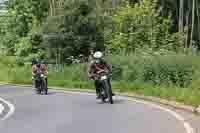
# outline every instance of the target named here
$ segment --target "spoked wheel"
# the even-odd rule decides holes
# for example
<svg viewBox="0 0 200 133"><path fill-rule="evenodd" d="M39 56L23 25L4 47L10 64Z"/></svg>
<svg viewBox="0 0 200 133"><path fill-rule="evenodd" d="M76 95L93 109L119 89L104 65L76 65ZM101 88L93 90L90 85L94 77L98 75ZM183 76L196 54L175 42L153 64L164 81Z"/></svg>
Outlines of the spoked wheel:
<svg viewBox="0 0 200 133"><path fill-rule="evenodd" d="M106 81L105 84L105 89L107 96L109 100L109 103L112 104L113 104L112 90L111 89L109 85L108 86L108 81Z"/></svg>
<svg viewBox="0 0 200 133"><path fill-rule="evenodd" d="M106 98L103 94L101 97L102 102L105 103L106 102Z"/></svg>
<svg viewBox="0 0 200 133"><path fill-rule="evenodd" d="M48 93L48 90L47 85L45 81L46 80L42 80L41 87L44 94L45 95L49 94Z"/></svg>
<svg viewBox="0 0 200 133"><path fill-rule="evenodd" d="M33 86L36 86L35 90L36 94L41 94L41 86L38 85L38 81L36 81L36 85Z"/></svg>
<svg viewBox="0 0 200 133"><path fill-rule="evenodd" d="M44 90L44 94L47 95L48 95L48 90L47 86Z"/></svg>
<svg viewBox="0 0 200 133"><path fill-rule="evenodd" d="M106 98L105 93L103 87L100 94L101 95L101 99L102 103L105 103Z"/></svg>
<svg viewBox="0 0 200 133"><path fill-rule="evenodd" d="M46 94L44 95L48 95L48 88L46 88L44 93Z"/></svg>
<svg viewBox="0 0 200 133"><path fill-rule="evenodd" d="M36 94L41 94L41 89L37 88L36 90Z"/></svg>

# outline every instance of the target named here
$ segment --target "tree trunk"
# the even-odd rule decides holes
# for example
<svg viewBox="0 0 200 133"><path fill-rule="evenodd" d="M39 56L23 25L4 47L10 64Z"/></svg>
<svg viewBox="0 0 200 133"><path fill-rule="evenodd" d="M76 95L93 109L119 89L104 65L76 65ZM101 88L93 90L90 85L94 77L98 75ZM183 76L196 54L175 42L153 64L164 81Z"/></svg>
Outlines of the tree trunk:
<svg viewBox="0 0 200 133"><path fill-rule="evenodd" d="M52 0L53 10L53 16L55 16L56 12L55 13L56 4L55 0Z"/></svg>
<svg viewBox="0 0 200 133"><path fill-rule="evenodd" d="M186 25L187 29L185 37L185 48L188 48L188 43L189 29L189 20L190 10L188 10L186 14Z"/></svg>
<svg viewBox="0 0 200 133"><path fill-rule="evenodd" d="M162 13L161 11L162 16L164 16L165 12L165 0L161 0Z"/></svg>
<svg viewBox="0 0 200 133"><path fill-rule="evenodd" d="M183 33L183 29L184 31L183 26L183 17L184 13L183 15L184 9L184 0L180 0L179 13L179 32Z"/></svg>
<svg viewBox="0 0 200 133"><path fill-rule="evenodd" d="M198 34L198 40L200 40L200 32L199 34L200 30L200 22L199 9L199 5L200 7L198 0L196 0L196 10L198 22L197 24L198 30L199 31Z"/></svg>
<svg viewBox="0 0 200 133"><path fill-rule="evenodd" d="M50 10L50 16L55 16L55 10L56 4L55 0L49 0Z"/></svg>
<svg viewBox="0 0 200 133"><path fill-rule="evenodd" d="M195 2L196 4L195 0L193 0L192 13L192 27L190 39L190 47L192 47L193 39L194 28L195 18Z"/></svg>
<svg viewBox="0 0 200 133"><path fill-rule="evenodd" d="M49 15L52 16L53 16L53 9L52 0L49 0Z"/></svg>

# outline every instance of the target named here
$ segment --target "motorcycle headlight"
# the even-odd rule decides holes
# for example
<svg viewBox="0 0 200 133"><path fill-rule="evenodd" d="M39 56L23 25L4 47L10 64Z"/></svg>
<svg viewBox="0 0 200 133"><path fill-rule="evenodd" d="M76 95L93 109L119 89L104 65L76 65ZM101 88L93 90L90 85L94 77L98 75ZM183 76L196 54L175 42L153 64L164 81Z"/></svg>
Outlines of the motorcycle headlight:
<svg viewBox="0 0 200 133"><path fill-rule="evenodd" d="M106 80L107 78L107 76L103 76L102 75L101 80Z"/></svg>
<svg viewBox="0 0 200 133"><path fill-rule="evenodd" d="M44 74L41 74L41 77L44 77Z"/></svg>

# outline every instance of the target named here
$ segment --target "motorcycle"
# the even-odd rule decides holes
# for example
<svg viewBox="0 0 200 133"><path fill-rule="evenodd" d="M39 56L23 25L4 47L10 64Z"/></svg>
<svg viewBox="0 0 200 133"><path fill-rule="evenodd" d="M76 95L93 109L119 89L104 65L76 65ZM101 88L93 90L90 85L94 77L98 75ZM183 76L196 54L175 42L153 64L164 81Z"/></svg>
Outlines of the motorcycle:
<svg viewBox="0 0 200 133"><path fill-rule="evenodd" d="M103 103L105 103L105 100L108 99L110 104L113 104L113 96L112 89L110 83L110 77L112 76L111 72L108 72L103 70L98 73L99 77L99 79L98 79L102 86L101 88L100 86L100 96Z"/></svg>
<svg viewBox="0 0 200 133"><path fill-rule="evenodd" d="M34 77L36 78L34 78L36 82L35 81L36 85L36 93L38 94L42 94L43 91L43 94L47 95L48 93L48 89L46 79L47 78L43 72L38 72Z"/></svg>

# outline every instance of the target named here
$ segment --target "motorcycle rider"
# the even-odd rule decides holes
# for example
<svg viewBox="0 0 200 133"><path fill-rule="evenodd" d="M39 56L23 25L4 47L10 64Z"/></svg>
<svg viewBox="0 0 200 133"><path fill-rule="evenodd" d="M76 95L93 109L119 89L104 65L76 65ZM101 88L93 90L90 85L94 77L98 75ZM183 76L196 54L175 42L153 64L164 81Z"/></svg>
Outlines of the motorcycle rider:
<svg viewBox="0 0 200 133"><path fill-rule="evenodd" d="M101 70L106 70L111 71L111 65L107 64L107 63L103 58L103 53L99 51L98 51L94 53L93 56L93 60L90 62L89 67L88 74L89 78L94 80L95 82L95 84L97 99L101 98L100 97L100 91L101 83L99 81L98 76L98 72L103 71ZM109 85L111 88L111 83L109 82L110 83ZM114 95L113 93L112 95Z"/></svg>
<svg viewBox="0 0 200 133"><path fill-rule="evenodd" d="M41 70L46 76L45 81L46 79L46 85L48 85L48 81L47 77L48 71L48 65L47 61L41 61Z"/></svg>
<svg viewBox="0 0 200 133"><path fill-rule="evenodd" d="M36 88L38 88L38 83L36 79L35 81L35 77L37 73L41 70L41 66L39 62L35 59L32 61L32 79L34 82L35 89Z"/></svg>

